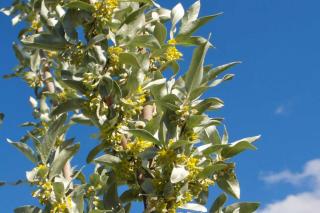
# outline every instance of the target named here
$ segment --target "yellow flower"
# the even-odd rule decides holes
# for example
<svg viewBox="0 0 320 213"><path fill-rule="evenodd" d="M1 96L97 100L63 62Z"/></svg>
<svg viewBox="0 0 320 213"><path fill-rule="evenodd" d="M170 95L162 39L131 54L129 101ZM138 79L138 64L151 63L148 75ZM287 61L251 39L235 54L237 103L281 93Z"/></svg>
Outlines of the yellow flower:
<svg viewBox="0 0 320 213"><path fill-rule="evenodd" d="M171 46L169 47L168 47L165 53L165 56L166 60L170 61L179 60L183 55L175 46Z"/></svg>
<svg viewBox="0 0 320 213"><path fill-rule="evenodd" d="M176 159L176 155L174 151L172 150L168 150L163 148L158 151L158 159L160 164L164 164L171 163Z"/></svg>
<svg viewBox="0 0 320 213"><path fill-rule="evenodd" d="M57 56L58 54L58 52L56 51L47 51L47 54L49 58L53 58Z"/></svg>
<svg viewBox="0 0 320 213"><path fill-rule="evenodd" d="M139 139L138 139L134 142L128 143L127 146L127 150L131 152L136 155L137 154L141 153L142 152L146 149L152 146L154 144L151 142Z"/></svg>
<svg viewBox="0 0 320 213"><path fill-rule="evenodd" d="M47 181L48 182L39 182L40 187L41 188L32 193L32 196L38 199L41 204L45 204L46 203L50 200L51 196L51 194L53 191L53 187L51 182Z"/></svg>
<svg viewBox="0 0 320 213"><path fill-rule="evenodd" d="M168 39L168 44L172 45L176 45L176 43L177 43L175 39L170 39L169 41Z"/></svg>
<svg viewBox="0 0 320 213"><path fill-rule="evenodd" d="M188 140L193 141L197 140L199 136L198 135L198 134L193 131L192 131L188 133L187 132Z"/></svg>
<svg viewBox="0 0 320 213"><path fill-rule="evenodd" d="M144 92L144 91L141 85L139 85L136 92L138 93L136 94L143 94Z"/></svg>
<svg viewBox="0 0 320 213"><path fill-rule="evenodd" d="M47 169L47 166L41 163L41 165L40 163L37 167L38 170Z"/></svg>
<svg viewBox="0 0 320 213"><path fill-rule="evenodd" d="M31 28L34 30L39 30L41 28L41 24L40 21L39 21L35 19L34 19L31 24Z"/></svg>
<svg viewBox="0 0 320 213"><path fill-rule="evenodd" d="M114 10L118 7L119 3L118 0L104 0L102 1L96 2L94 5L95 12L93 13L93 17L97 18L102 24L107 24L110 20L112 17Z"/></svg>
<svg viewBox="0 0 320 213"><path fill-rule="evenodd" d="M110 59L112 65L114 65L118 63L119 61L119 55L124 51L123 48L115 46L114 47L110 47L108 48L108 52Z"/></svg>

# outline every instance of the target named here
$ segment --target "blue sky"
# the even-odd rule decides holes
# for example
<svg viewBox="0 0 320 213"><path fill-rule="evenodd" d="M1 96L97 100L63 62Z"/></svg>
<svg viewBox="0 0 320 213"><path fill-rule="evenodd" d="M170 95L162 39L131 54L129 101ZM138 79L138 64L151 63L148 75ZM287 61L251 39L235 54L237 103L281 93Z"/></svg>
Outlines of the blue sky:
<svg viewBox="0 0 320 213"><path fill-rule="evenodd" d="M237 75L233 80L211 90L207 96L217 96L225 100L225 108L217 114L224 117L231 139L235 140L244 137L262 134L262 139L256 144L259 150L254 152L247 152L236 158L238 175L241 185L242 195L240 200L260 201L266 213L294 212L299 213L312 211L297 207L293 210L288 210L286 205L294 203L308 205L308 201L312 200L311 206L319 207L320 199L320 178L319 161L313 159L320 158L320 138L319 123L320 95L319 72L320 62L319 57L320 41L319 12L320 2L316 0L258 0L203 0L201 15L224 11L224 15L209 24L200 34L206 36L212 31L212 41L216 48L209 51L206 62L217 65L240 59L242 64L230 71ZM24 177L24 171L29 170L33 167L24 157L5 142L6 138L16 140L25 133L25 129L19 127L19 124L31 119L31 107L28 109L28 98L33 94L20 79L5 80L0 78L0 111L6 114L5 122L0 128L0 180L15 180ZM8 18L1 14L0 19L1 32L0 65L1 74L10 73L16 62L11 46L18 33L18 27L12 27ZM0 204L4 212L11 212L14 207L21 205L36 202L29 197L30 189L26 186L21 187L0 187ZM97 143L87 136L95 131L91 129L77 128L70 135L75 135L82 145L81 154ZM173 7L178 1L161 0L162 6ZM190 54L186 53L181 68L186 69ZM80 166L84 163L84 158L78 158L73 161ZM7 5L11 2L7 0L0 2L0 7ZM188 0L181 2L187 7L194 1ZM305 199L309 196L315 199ZM211 194L216 195L215 189Z"/></svg>

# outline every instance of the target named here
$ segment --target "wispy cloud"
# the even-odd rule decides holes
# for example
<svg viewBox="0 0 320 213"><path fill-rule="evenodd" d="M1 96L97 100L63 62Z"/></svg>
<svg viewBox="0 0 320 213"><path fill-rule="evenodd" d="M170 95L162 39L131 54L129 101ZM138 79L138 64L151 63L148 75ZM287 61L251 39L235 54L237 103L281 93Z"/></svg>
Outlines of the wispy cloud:
<svg viewBox="0 0 320 213"><path fill-rule="evenodd" d="M293 100L289 99L289 100L283 102L276 106L275 106L274 110L274 114L277 115L290 115L292 112L294 104Z"/></svg>
<svg viewBox="0 0 320 213"><path fill-rule="evenodd" d="M278 115L285 114L286 110L285 111L285 106L284 105L281 105L277 106L274 112L277 116Z"/></svg>
<svg viewBox="0 0 320 213"><path fill-rule="evenodd" d="M263 180L270 184L274 184L284 182L296 185L299 184L307 184L313 186L311 190L295 194L291 194L287 195L284 199L269 204L263 209L258 212L261 213L282 213L286 212L295 213L315 213L319 212L320 206L320 159L316 159L310 161L306 163L302 172L295 173L288 170L282 171L278 173L273 173L268 175L264 175Z"/></svg>

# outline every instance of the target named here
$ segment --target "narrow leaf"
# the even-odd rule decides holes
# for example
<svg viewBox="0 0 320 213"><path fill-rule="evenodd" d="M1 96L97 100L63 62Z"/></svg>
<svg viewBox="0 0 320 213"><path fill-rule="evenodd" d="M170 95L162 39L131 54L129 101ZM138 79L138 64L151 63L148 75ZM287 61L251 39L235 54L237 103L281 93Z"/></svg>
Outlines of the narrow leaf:
<svg viewBox="0 0 320 213"><path fill-rule="evenodd" d="M159 145L161 144L159 140L155 138L152 134L147 131L143 129L131 129L127 131L136 137L140 138L147 141L154 143L155 145Z"/></svg>
<svg viewBox="0 0 320 213"><path fill-rule="evenodd" d="M14 142L9 139L7 139L7 142L14 146L20 151L30 160L34 163L38 162L37 161L37 158L33 150L25 143L18 142Z"/></svg>

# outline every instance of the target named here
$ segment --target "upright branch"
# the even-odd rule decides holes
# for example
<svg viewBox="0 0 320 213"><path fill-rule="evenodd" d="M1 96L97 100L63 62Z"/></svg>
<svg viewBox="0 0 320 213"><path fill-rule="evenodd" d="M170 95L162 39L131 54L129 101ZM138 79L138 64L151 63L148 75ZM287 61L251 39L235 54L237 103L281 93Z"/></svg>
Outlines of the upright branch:
<svg viewBox="0 0 320 213"><path fill-rule="evenodd" d="M19 42L12 46L20 63L12 76L21 77L35 92L35 98L29 97L36 122L27 122L22 126L28 126L32 129L17 142L8 141L34 163L34 168L27 172L27 181L37 189L31 195L39 201L39 206L25 206L17 208L15 212L34 212L67 213L130 212L131 202L138 201L144 203L144 212L175 212L179 209L203 212L207 211L209 189L216 186L225 191L217 197L209 211L227 213L243 212L252 213L259 207L257 203L237 203L224 207L228 194L239 200L240 190L232 157L248 149L255 149L254 143L260 136L250 137L229 143L227 129L221 134L222 119L215 117L215 111L223 107L223 101L216 97L204 98L204 94L224 82L233 79L233 74L222 74L227 70L240 62L233 62L215 67L205 64L205 57L212 45L207 36L196 35L197 30L222 13L199 17L200 1L194 2L186 12L180 3L171 9L162 7L153 0L16 0L13 5L0 10L7 15L13 15L12 24L22 21L27 27L19 33ZM95 164L94 170L87 177L78 166L71 168L71 159L75 157L80 147L80 143L75 143L76 138L67 138L69 127L87 125L97 129L96 146L91 150L87 150L86 164ZM189 67L186 71L179 70L183 57L181 47L194 48ZM118 189L124 185L126 190L118 194Z"/></svg>

